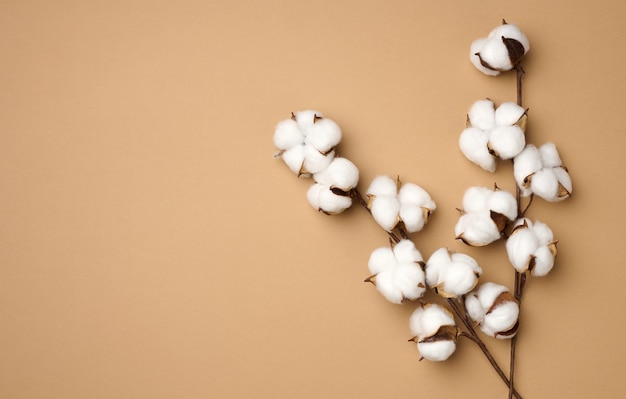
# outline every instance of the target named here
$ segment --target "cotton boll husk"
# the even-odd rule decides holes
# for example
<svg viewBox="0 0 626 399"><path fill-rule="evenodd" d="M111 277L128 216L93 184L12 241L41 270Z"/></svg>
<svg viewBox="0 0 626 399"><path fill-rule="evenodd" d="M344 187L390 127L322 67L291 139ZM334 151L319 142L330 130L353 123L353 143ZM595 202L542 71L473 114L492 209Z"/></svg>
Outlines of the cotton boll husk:
<svg viewBox="0 0 626 399"><path fill-rule="evenodd" d="M485 246L497 240L502 236L496 225L490 217L488 210L477 213L469 213L460 217L455 227L455 231L456 237L460 239L467 244L473 246Z"/></svg>
<svg viewBox="0 0 626 399"><path fill-rule="evenodd" d="M301 145L304 141L304 136L300 129L295 121L291 119L287 119L280 122L276 126L273 138L274 143L277 148L283 150L287 150L297 145Z"/></svg>
<svg viewBox="0 0 626 399"><path fill-rule="evenodd" d="M561 167L562 163L556 147L554 143L546 143L539 147L539 151L542 161L543 167L550 168Z"/></svg>
<svg viewBox="0 0 626 399"><path fill-rule="evenodd" d="M383 196L376 196L371 203L370 208L371 213L376 222L384 229L387 231L391 231L397 224L399 220L398 217L400 208L400 204L395 196L381 195Z"/></svg>
<svg viewBox="0 0 626 399"><path fill-rule="evenodd" d="M519 228L513 232L513 234L507 239L506 246L507 254L510 262L518 272L522 273L527 271L531 256L536 250L539 245L537 238L530 228L526 227L527 228Z"/></svg>
<svg viewBox="0 0 626 399"><path fill-rule="evenodd" d="M508 126L498 126L491 130L490 141L491 147L498 155L501 159L506 160L513 158L523 150L525 146L525 137L524 133L520 127L516 125L510 125Z"/></svg>
<svg viewBox="0 0 626 399"><path fill-rule="evenodd" d="M326 154L322 154L311 146L304 146L304 162L302 168L303 168L302 172L310 174L318 173L322 171L328 167L333 159L335 154L334 151Z"/></svg>
<svg viewBox="0 0 626 399"><path fill-rule="evenodd" d="M375 178L371 183L367 191L367 194L379 196L382 195L386 195L395 196L398 190L397 185L397 181L393 180L388 176L383 175Z"/></svg>
<svg viewBox="0 0 626 399"><path fill-rule="evenodd" d="M382 272L391 268L395 265L396 261L394 253L392 249L387 247L382 247L373 251L370 256L368 263L368 267L372 275L377 275Z"/></svg>
<svg viewBox="0 0 626 399"><path fill-rule="evenodd" d="M517 202L515 198L512 194L507 191L503 190L497 190L492 192L487 201L487 208L492 211L505 215L509 220L515 220L517 213Z"/></svg>
<svg viewBox="0 0 626 399"><path fill-rule="evenodd" d="M514 327L517 322L519 314L519 305L515 302L507 301L493 308L492 311L486 314L480 327L482 332L487 335L502 339L507 338L511 338L513 335L504 336L500 334L509 330Z"/></svg>
<svg viewBox="0 0 626 399"><path fill-rule="evenodd" d="M345 191L348 191L353 188L358 184L359 176L359 170L353 163L345 158L335 157L326 169L314 175L314 180L317 182L326 184L330 186L339 188Z"/></svg>
<svg viewBox="0 0 626 399"><path fill-rule="evenodd" d="M535 258L534 266L531 272L532 276L536 276L540 277L546 275L553 269L555 257L549 247L544 245L538 248L537 249L534 254Z"/></svg>
<svg viewBox="0 0 626 399"><path fill-rule="evenodd" d="M447 340L440 340L442 341L428 342L418 343L417 347L422 357L430 361L445 361L454 353L456 349L456 345L455 341Z"/></svg>
<svg viewBox="0 0 626 399"><path fill-rule="evenodd" d="M532 192L544 199L551 202L558 201L558 185L559 183L553 169L542 169L534 174L532 177L530 188Z"/></svg>
<svg viewBox="0 0 626 399"><path fill-rule="evenodd" d="M324 118L325 119L318 119L313 125L308 128L307 135L305 139L305 143L310 145L322 153L326 153L336 146L341 140L342 134L338 125L332 120Z"/></svg>
<svg viewBox="0 0 626 399"><path fill-rule="evenodd" d="M422 255L411 240L405 239L399 242L394 246L393 251L394 256L397 261L403 263L419 262L423 261Z"/></svg>
<svg viewBox="0 0 626 399"><path fill-rule="evenodd" d="M510 59L508 50L501 38L489 38L484 44L480 52L481 59L489 65L493 69L501 71L506 71L511 70L513 66Z"/></svg>
<svg viewBox="0 0 626 399"><path fill-rule="evenodd" d="M494 102L488 99L483 100L478 100L471 106L467 116L471 126L477 128L481 130L489 130L495 126L495 107Z"/></svg>
<svg viewBox="0 0 626 399"><path fill-rule="evenodd" d="M465 156L465 157L485 170L493 173L496 169L496 161L493 155L490 153L488 148L489 136L488 132L479 129L474 127L469 127L464 129L459 138L459 146L461 151Z"/></svg>
<svg viewBox="0 0 626 399"><path fill-rule="evenodd" d="M480 57L479 59L478 54L484 45L487 40L486 38L481 38L472 42L470 48L470 52L469 57L471 62L478 70L487 75L492 76L496 76L500 74L500 72L492 69L487 68L481 64Z"/></svg>
<svg viewBox="0 0 626 399"><path fill-rule="evenodd" d="M493 194L493 190L484 187L474 186L467 189L464 194L462 203L464 211L470 213L482 211L486 209L487 207L489 197Z"/></svg>
<svg viewBox="0 0 626 399"><path fill-rule="evenodd" d="M524 49L524 53L528 52L530 48L529 42L527 38L515 24L506 23L499 26L490 32L488 38L499 38L503 37L516 40L521 43Z"/></svg>
<svg viewBox="0 0 626 399"><path fill-rule="evenodd" d="M526 112L524 108L512 102L504 102L498 106L498 107L495 111L495 121L496 125L513 125L517 123L520 119Z"/></svg>
<svg viewBox="0 0 626 399"><path fill-rule="evenodd" d="M556 200L562 200L569 197L572 192L572 182L571 178L569 174L565 169L561 167L557 167L552 170L556 177L558 181L567 191L567 195L559 195Z"/></svg>
<svg viewBox="0 0 626 399"><path fill-rule="evenodd" d="M290 148L283 152L281 156L283 160L288 167L293 173L300 174L304 163L305 155L305 146L301 145L297 145Z"/></svg>

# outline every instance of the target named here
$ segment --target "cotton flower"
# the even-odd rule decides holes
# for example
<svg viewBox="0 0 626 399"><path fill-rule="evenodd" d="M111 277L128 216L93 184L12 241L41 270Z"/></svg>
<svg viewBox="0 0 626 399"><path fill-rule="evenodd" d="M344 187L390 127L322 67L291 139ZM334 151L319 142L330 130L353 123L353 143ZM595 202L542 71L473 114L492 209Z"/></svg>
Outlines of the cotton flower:
<svg viewBox="0 0 626 399"><path fill-rule="evenodd" d="M521 273L528 271L535 276L544 276L550 272L554 265L555 258L557 254L557 249L556 245L558 241L554 239L551 229L544 223L537 221L533 223L528 218L523 218L516 221L512 232L507 240L506 246L508 258L517 271Z"/></svg>
<svg viewBox="0 0 626 399"><path fill-rule="evenodd" d="M421 356L420 360L425 359L432 361L443 361L448 359L454 352L456 348L456 340L461 331L456 327L453 316L448 310L436 304L424 304L416 309L412 314L410 318L410 328L411 332L414 336L410 341L416 342Z"/></svg>
<svg viewBox="0 0 626 399"><path fill-rule="evenodd" d="M310 187L307 193L307 198L312 207L326 214L337 214L342 212L351 206L352 202L350 191L357 185L359 178L359 172L356 166L350 161L345 158L335 157L326 169L313 175L313 177L316 183Z"/></svg>
<svg viewBox="0 0 626 399"><path fill-rule="evenodd" d="M401 184L399 179L394 180L387 176L379 176L372 181L367 191L368 206L376 222L387 231L392 231L399 223L403 223L404 226L409 233L420 231L424 226L428 220L430 215L436 208L436 204L425 190L416 184L410 183Z"/></svg>
<svg viewBox="0 0 626 399"><path fill-rule="evenodd" d="M502 25L492 30L486 38L481 38L473 41L470 47L470 60L475 67L486 75L497 76L502 72L511 70L520 62L524 54L528 52L530 48L528 39L515 24L507 24L504 20Z"/></svg>
<svg viewBox="0 0 626 399"><path fill-rule="evenodd" d="M519 305L517 301L510 293L506 287L492 282L488 282L481 285L476 292L474 292L466 297L465 304L467 312L471 319L477 322L482 332L490 336L501 339L512 338L516 333L518 329Z"/></svg>
<svg viewBox="0 0 626 399"><path fill-rule="evenodd" d="M563 166L556 147L553 143L547 143L538 148L531 144L527 145L523 151L514 158L514 176L523 196L528 196L531 194L535 194L544 199L551 202L561 201L571 196L572 190L572 181L567 169Z"/></svg>
<svg viewBox="0 0 626 399"><path fill-rule="evenodd" d="M368 266L372 275L365 280L374 284L380 293L389 301L393 303L400 304L408 300L415 300L421 297L426 290L425 277L423 270L423 259L421 254L415 247L412 241L408 240L400 240L393 248L383 247L377 249L373 251L369 259Z"/></svg>
<svg viewBox="0 0 626 399"><path fill-rule="evenodd" d="M513 158L523 150L525 145L525 133L527 117L527 111L517 104L510 102L502 103L496 110L494 102L488 99L475 102L468 112L466 126L459 138L459 145L462 152L468 159L485 170L493 173L496 169L496 157L504 160Z"/></svg>
<svg viewBox="0 0 626 399"><path fill-rule="evenodd" d="M341 130L335 122L325 117L318 111L309 110L293 113L291 119L287 119L278 123L275 129L273 140L279 151L276 156L280 156L290 169L299 176L309 176L327 168L335 154L334 148L341 141Z"/></svg>
<svg viewBox="0 0 626 399"><path fill-rule="evenodd" d="M480 187L471 187L464 193L462 214L455 227L456 238L471 246L484 246L499 239L506 226L509 221L513 221L517 216L517 202L515 198L511 193L497 188L491 189Z"/></svg>
<svg viewBox="0 0 626 399"><path fill-rule="evenodd" d="M469 292L475 287L482 272L482 270L475 260L469 256L461 253L454 253L446 248L441 248L432 254L426 263L425 269L426 273L426 282L429 287L434 288L437 293L446 298L457 297L465 294Z"/></svg>

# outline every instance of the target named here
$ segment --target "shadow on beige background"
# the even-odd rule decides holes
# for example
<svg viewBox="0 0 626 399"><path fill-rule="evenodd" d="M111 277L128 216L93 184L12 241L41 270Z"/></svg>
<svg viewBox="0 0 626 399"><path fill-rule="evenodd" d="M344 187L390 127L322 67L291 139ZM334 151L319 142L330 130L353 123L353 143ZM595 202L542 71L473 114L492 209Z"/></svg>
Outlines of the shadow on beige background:
<svg viewBox="0 0 626 399"><path fill-rule="evenodd" d="M0 3L0 333L0 397L11 398L210 398L271 397L322 398L506 397L507 390L474 345L462 341L453 359L441 364L422 362L409 342L408 318L415 305L391 306L366 283L368 253L387 242L386 234L358 207L331 219L312 210L304 197L309 183L294 176L273 155L272 135L275 124L296 111L315 107L340 124L345 135L339 151L361 167L361 190L378 174L398 175L429 190L439 207L425 230L412 236L425 257L443 245L473 255L485 269L485 278L512 285L512 273L500 242L486 249L470 249L453 240L453 228L464 190L471 184L513 188L510 166L504 165L492 176L467 162L456 146L470 104L487 96L498 102L514 100L514 76L489 78L474 70L466 58L471 40L485 35L504 18L521 26L532 42L525 66L524 104L530 108L528 140L534 143L555 142L574 180L574 197L561 204L535 203L528 216L549 222L559 240L559 261L553 273L527 285L519 340L517 387L525 398L623 397L624 352L622 311L624 192L624 53L626 7L622 1L571 2L565 7L537 1L512 3L487 1L478 6L465 2L295 2L273 1L148 2L6 1ZM508 362L508 342L489 342L502 365Z"/></svg>

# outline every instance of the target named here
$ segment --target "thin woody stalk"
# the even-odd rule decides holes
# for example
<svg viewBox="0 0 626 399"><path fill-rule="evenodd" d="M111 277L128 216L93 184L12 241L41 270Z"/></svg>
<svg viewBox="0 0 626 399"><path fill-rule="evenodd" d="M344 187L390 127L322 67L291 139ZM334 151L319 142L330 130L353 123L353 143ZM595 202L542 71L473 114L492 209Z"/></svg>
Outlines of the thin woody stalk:
<svg viewBox="0 0 626 399"><path fill-rule="evenodd" d="M511 383L497 362L484 343L480 338L473 327L465 312L454 299L448 297L447 301L455 314L462 321L468 332L464 332L460 335L468 338L478 345L481 350L501 379L505 382L513 396L518 399L522 399L522 396L513 388Z"/></svg>
<svg viewBox="0 0 626 399"><path fill-rule="evenodd" d="M517 334L511 338L510 347L510 361L509 380L510 382L508 399L512 399L515 391L514 385L516 342L517 344ZM521 311L521 303L522 293L526 278L526 273L521 274L515 269L515 277L514 296L517 301ZM519 64L515 66L516 74L516 83L517 105L522 106L522 79L525 72ZM530 201L524 209L521 208L521 189L516 185L516 198L518 205L518 218L524 217L528 209L532 203L533 197L531 196Z"/></svg>

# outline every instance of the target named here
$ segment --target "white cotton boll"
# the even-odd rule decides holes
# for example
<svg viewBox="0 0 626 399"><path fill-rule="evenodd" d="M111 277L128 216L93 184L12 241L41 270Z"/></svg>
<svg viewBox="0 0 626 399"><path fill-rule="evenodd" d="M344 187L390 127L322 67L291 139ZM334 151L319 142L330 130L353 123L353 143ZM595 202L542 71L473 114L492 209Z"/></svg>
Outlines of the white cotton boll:
<svg viewBox="0 0 626 399"><path fill-rule="evenodd" d="M444 340L440 341L418 343L417 346L421 356L425 359L432 361L445 361L454 353L456 349L456 345L455 341L449 340Z"/></svg>
<svg viewBox="0 0 626 399"><path fill-rule="evenodd" d="M542 169L534 174L532 177L530 188L533 193L548 201L558 201L558 185L559 183L553 169Z"/></svg>
<svg viewBox="0 0 626 399"><path fill-rule="evenodd" d="M483 320L485 315L486 311L480 301L476 293L467 296L465 300L465 306L467 313L472 320L476 321Z"/></svg>
<svg viewBox="0 0 626 399"><path fill-rule="evenodd" d="M418 337L420 340L433 335L444 325L455 325L453 316L451 315L449 311L437 304L428 304L417 308L412 314L409 321L411 333Z"/></svg>
<svg viewBox="0 0 626 399"><path fill-rule="evenodd" d="M472 127L475 127L481 130L489 130L495 126L495 107L494 102L488 99L483 100L478 100L471 106L467 116Z"/></svg>
<svg viewBox="0 0 626 399"><path fill-rule="evenodd" d="M395 196L382 195L380 196L376 196L371 203L370 208L371 213L374 219L381 227L387 231L392 231L399 221L400 204Z"/></svg>
<svg viewBox="0 0 626 399"><path fill-rule="evenodd" d="M492 69L503 71L511 70L513 66L509 57L509 52L506 46L502 40L497 38L495 39L490 39L485 42L480 52L480 56L483 62L487 63Z"/></svg>
<svg viewBox="0 0 626 399"><path fill-rule="evenodd" d="M326 184L330 186L339 188L347 192L358 185L359 175L359 170L353 163L345 158L335 157L326 169L314 175L314 180L317 182Z"/></svg>
<svg viewBox="0 0 626 399"><path fill-rule="evenodd" d="M310 146L304 146L304 155L303 172L307 174L313 174L321 172L329 166L335 155L334 151L324 155L312 147Z"/></svg>
<svg viewBox="0 0 626 399"><path fill-rule="evenodd" d="M292 119L288 119L280 122L276 126L273 138L274 143L276 147L281 150L287 150L297 145L301 145L304 141L304 135L300 130L296 122Z"/></svg>
<svg viewBox="0 0 626 399"><path fill-rule="evenodd" d="M395 245L393 249L393 253L395 258L398 262L411 263L419 262L423 261L422 255L416 247L414 243L410 240L404 239L406 240L402 240Z"/></svg>
<svg viewBox="0 0 626 399"><path fill-rule="evenodd" d="M517 215L517 202L515 198L512 194L507 191L503 190L497 190L492 192L487 201L487 208L492 211L505 215L509 220L514 220Z"/></svg>
<svg viewBox="0 0 626 399"><path fill-rule="evenodd" d="M478 186L474 186L467 189L464 194L462 203L464 211L468 213L478 212L486 209L488 205L488 199L492 194L494 190L487 188Z"/></svg>
<svg viewBox="0 0 626 399"><path fill-rule="evenodd" d="M513 158L523 150L525 146L525 137L524 133L520 127L516 125L510 125L508 126L498 126L491 130L490 141L492 149L496 152L501 159L506 160Z"/></svg>
<svg viewBox="0 0 626 399"><path fill-rule="evenodd" d="M370 256L368 263L368 267L372 275L376 275L391 267L396 261L394 253L392 249L386 247L382 247L373 251Z"/></svg>
<svg viewBox="0 0 626 399"><path fill-rule="evenodd" d="M543 167L550 168L560 167L562 164L562 162L556 147L554 143L546 143L539 147L540 154L542 161Z"/></svg>
<svg viewBox="0 0 626 399"><path fill-rule="evenodd" d="M444 247L439 249L432 254L426 263L426 280L427 284L431 287L435 287L439 282L446 268L451 261L450 253L448 249Z"/></svg>
<svg viewBox="0 0 626 399"><path fill-rule="evenodd" d="M314 110L306 110L304 111L300 111L295 113L293 117L297 122L300 128L306 133L308 133L308 128L314 125L318 118L323 118L323 114L321 112Z"/></svg>
<svg viewBox="0 0 626 399"><path fill-rule="evenodd" d="M540 244L535 235L529 228L522 228L524 227L516 229L511 236L507 239L506 246L507 254L510 262L518 272L522 273L528 270L529 263L532 255Z"/></svg>
<svg viewBox="0 0 626 399"><path fill-rule="evenodd" d="M435 203L427 192L421 187L415 184L411 183L406 183L402 185L397 196L402 204L412 204L421 206L431 210L437 209Z"/></svg>
<svg viewBox="0 0 626 399"><path fill-rule="evenodd" d="M464 129L459 138L459 146L461 151L465 156L465 157L485 170L493 173L496 169L496 161L493 155L489 151L488 147L489 139L489 133L474 127L469 127Z"/></svg>
<svg viewBox="0 0 626 399"><path fill-rule="evenodd" d="M424 272L422 270L415 262L404 262L397 265L394 275L394 284L400 291L405 299L412 300L412 301L422 297L426 289Z"/></svg>
<svg viewBox="0 0 626 399"><path fill-rule="evenodd" d="M367 195L373 195L377 196L384 195L388 195L395 196L397 192L397 181L394 180L387 176L382 175L375 178L371 183L367 191Z"/></svg>
<svg viewBox="0 0 626 399"><path fill-rule="evenodd" d="M527 38L515 24L506 23L499 26L490 32L489 37L492 38L499 38L503 37L512 39L516 40L521 43L524 49L524 53L528 52L530 48L529 42Z"/></svg>
<svg viewBox="0 0 626 399"><path fill-rule="evenodd" d="M517 123L520 119L526 112L524 108L512 102L503 102L495 111L495 121L496 125L513 125Z"/></svg>
<svg viewBox="0 0 626 399"><path fill-rule="evenodd" d="M542 245L547 245L553 242L554 238L552 230L546 224L539 221L535 221L535 222L528 225L532 226L532 230L534 234L537 238L539 243Z"/></svg>
<svg viewBox="0 0 626 399"><path fill-rule="evenodd" d="M505 302L496 306L492 311L486 314L481 325L480 324L481 331L487 335L502 339L512 337L512 335L502 335L501 333L506 332L513 328L517 322L519 314L519 306L516 302L510 301Z"/></svg>
<svg viewBox="0 0 626 399"><path fill-rule="evenodd" d="M305 157L305 147L301 145L291 147L291 148L283 152L281 157L285 163L288 167L293 173L300 174L304 163Z"/></svg>
<svg viewBox="0 0 626 399"><path fill-rule="evenodd" d="M491 282L486 282L480 286L476 293L476 294L480 301L481 305L485 310L485 311L489 309L501 294L508 291L508 287Z"/></svg>
<svg viewBox="0 0 626 399"><path fill-rule="evenodd" d="M480 52L487 40L486 38L481 38L472 42L470 48L470 52L469 57L471 62L478 70L487 75L496 76L500 74L500 72L495 70L489 69L482 65L480 59L477 54Z"/></svg>
<svg viewBox="0 0 626 399"><path fill-rule="evenodd" d="M394 273L385 271L377 275L375 284L376 288L383 297L390 302L396 304L402 304L405 298L402 292L396 285L394 281Z"/></svg>
<svg viewBox="0 0 626 399"><path fill-rule="evenodd" d="M344 211L351 206L352 202L351 198L349 197L337 195L331 191L329 186L318 183L315 183L307 192L307 199L313 208L328 214L338 214Z"/></svg>
<svg viewBox="0 0 626 399"><path fill-rule="evenodd" d="M546 275L553 269L555 257L548 246L545 245L538 248L537 249L534 254L535 257L534 262L534 266L531 272L532 276L536 276L540 277Z"/></svg>
<svg viewBox="0 0 626 399"><path fill-rule="evenodd" d="M422 230L425 224L424 212L421 207L413 206L400 206L399 216L403 223L408 233L413 233Z"/></svg>
<svg viewBox="0 0 626 399"><path fill-rule="evenodd" d="M453 262L445 270L443 281L441 281L441 290L446 294L445 297L457 297L466 294L476 286L480 273L472 268L469 264L462 262Z"/></svg>
<svg viewBox="0 0 626 399"><path fill-rule="evenodd" d="M526 196L531 193L527 190L529 184L525 180L533 174L542 169L543 165L542 164L541 156L538 149L533 144L528 144L514 159L514 177L519 187L523 189L523 194Z"/></svg>
<svg viewBox="0 0 626 399"><path fill-rule="evenodd" d="M305 143L310 145L322 153L326 153L336 146L341 140L342 134L338 125L333 121L324 117L323 119L318 119L315 123L308 127Z"/></svg>
<svg viewBox="0 0 626 399"><path fill-rule="evenodd" d="M485 246L497 240L502 236L496 225L491 218L488 210L474 213L468 213L460 217L459 220L455 226L455 235L465 243L472 246Z"/></svg>

